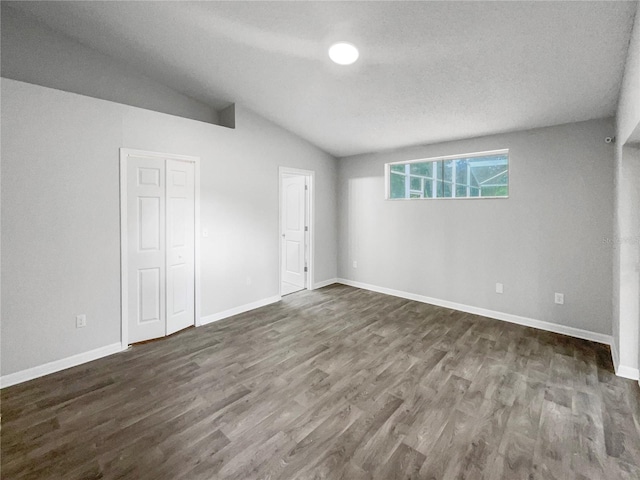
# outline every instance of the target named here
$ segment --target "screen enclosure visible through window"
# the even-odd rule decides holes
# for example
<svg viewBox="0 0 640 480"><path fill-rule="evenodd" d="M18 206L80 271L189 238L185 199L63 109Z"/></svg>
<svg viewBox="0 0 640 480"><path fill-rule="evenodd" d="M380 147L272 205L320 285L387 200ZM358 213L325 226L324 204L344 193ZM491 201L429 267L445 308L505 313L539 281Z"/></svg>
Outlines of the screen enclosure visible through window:
<svg viewBox="0 0 640 480"><path fill-rule="evenodd" d="M496 150L494 151L414 160L406 162L397 162L385 164L386 199L393 199L472 198L507 198L509 193L509 159L508 150Z"/></svg>

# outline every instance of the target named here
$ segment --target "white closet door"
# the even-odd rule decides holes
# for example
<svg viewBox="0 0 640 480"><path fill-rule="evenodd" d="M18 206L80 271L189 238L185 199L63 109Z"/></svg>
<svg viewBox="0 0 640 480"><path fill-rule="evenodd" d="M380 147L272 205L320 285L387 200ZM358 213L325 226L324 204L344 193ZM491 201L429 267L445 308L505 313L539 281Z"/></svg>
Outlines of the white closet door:
<svg viewBox="0 0 640 480"><path fill-rule="evenodd" d="M195 240L194 236L195 220L195 172L194 163L167 159L166 182L167 234L166 240L167 256L167 335L195 324L194 323L195 305Z"/></svg>
<svg viewBox="0 0 640 480"><path fill-rule="evenodd" d="M129 342L133 343L166 335L165 296L165 270L166 266L165 251L165 163L163 159L129 157L127 161L127 209L128 249L128 304Z"/></svg>
<svg viewBox="0 0 640 480"><path fill-rule="evenodd" d="M287 176L282 179L282 217L281 222L283 230L282 253L282 287L283 295L304 289L306 276L305 271L305 213L306 209L305 198L305 176Z"/></svg>

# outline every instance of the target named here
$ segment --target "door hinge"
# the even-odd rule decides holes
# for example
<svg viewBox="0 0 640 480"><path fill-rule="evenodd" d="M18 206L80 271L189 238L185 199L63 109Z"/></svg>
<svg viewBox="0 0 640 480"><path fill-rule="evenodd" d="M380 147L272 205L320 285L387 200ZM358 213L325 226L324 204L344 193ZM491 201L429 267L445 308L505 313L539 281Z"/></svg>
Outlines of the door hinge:
<svg viewBox="0 0 640 480"><path fill-rule="evenodd" d="M308 226L305 226L304 229L305 232L309 231L308 230Z"/></svg>
<svg viewBox="0 0 640 480"><path fill-rule="evenodd" d="M306 265L304 268L304 272L308 272L308 268Z"/></svg>
<svg viewBox="0 0 640 480"><path fill-rule="evenodd" d="M305 190L308 190L308 185L305 184Z"/></svg>

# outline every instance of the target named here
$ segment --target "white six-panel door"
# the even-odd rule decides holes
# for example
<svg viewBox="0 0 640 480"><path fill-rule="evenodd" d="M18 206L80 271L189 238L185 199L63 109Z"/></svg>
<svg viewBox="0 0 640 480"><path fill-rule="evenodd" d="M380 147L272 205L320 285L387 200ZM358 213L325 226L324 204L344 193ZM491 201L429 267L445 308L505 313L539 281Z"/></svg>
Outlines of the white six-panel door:
<svg viewBox="0 0 640 480"><path fill-rule="evenodd" d="M165 296L165 194L165 163L156 159L130 157L127 166L127 184L128 278L128 298L129 338L132 343L166 335Z"/></svg>
<svg viewBox="0 0 640 480"><path fill-rule="evenodd" d="M167 335L194 324L194 217L194 163L168 159L167 164L166 196L167 214L167 247Z"/></svg>
<svg viewBox="0 0 640 480"><path fill-rule="evenodd" d="M301 175L291 176L287 175L282 178L282 205L281 212L282 238L282 270L281 274L282 284L282 294L287 294L304 289L306 285L305 260L305 221L306 205L305 200L306 196L305 187L306 177Z"/></svg>
<svg viewBox="0 0 640 480"><path fill-rule="evenodd" d="M128 344L164 336L194 324L195 283L194 268L194 167L192 163L158 158L129 156L126 163L127 173L127 296Z"/></svg>

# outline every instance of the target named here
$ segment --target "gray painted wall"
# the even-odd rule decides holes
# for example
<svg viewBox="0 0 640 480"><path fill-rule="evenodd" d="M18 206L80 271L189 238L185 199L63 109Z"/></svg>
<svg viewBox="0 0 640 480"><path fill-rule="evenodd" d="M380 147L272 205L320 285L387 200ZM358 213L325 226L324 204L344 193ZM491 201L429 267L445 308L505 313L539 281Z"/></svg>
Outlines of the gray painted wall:
<svg viewBox="0 0 640 480"><path fill-rule="evenodd" d="M2 163L1 206L2 277L1 374L5 375L120 341L119 151L121 147L197 156L201 157L201 226L209 230L209 238L201 238L202 272L202 313L203 317L278 294L278 165L316 171L316 282L336 277L337 237L336 212L336 159L237 104L235 130L2 78L1 147ZM87 313L87 328L75 329L75 314Z"/></svg>
<svg viewBox="0 0 640 480"><path fill-rule="evenodd" d="M613 146L604 143L604 138L613 134L612 120L596 120L587 122L344 158L339 161L339 251L338 273L343 278L429 297L555 323L604 334L611 335L612 245L607 241L613 234ZM509 199L388 201L384 199L384 163L389 162L491 150L510 148L510 195ZM565 293L565 305L554 305L554 292ZM495 294L495 282L504 283L504 295Z"/></svg>
<svg viewBox="0 0 640 480"><path fill-rule="evenodd" d="M75 93L211 123L219 123L216 110L210 106L180 93L140 74L132 67L90 48L54 31L25 14L3 4L1 23L1 70L4 77Z"/></svg>

